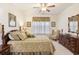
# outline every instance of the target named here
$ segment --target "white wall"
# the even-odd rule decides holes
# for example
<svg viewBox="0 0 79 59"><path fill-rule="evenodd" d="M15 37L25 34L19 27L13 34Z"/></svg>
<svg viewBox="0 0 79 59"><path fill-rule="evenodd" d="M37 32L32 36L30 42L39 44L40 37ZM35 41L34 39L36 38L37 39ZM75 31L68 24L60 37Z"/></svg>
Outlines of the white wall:
<svg viewBox="0 0 79 59"><path fill-rule="evenodd" d="M50 27L51 25L51 23L52 21L57 22L57 16L56 15L50 16L40 15L38 16L38 15L34 17L50 17ZM32 17L34 16L26 16L26 22L29 21L33 22L32 21ZM31 30L32 32L32 28L31 27L27 27L27 31L31 32L32 34ZM57 28L57 25L56 27L52 27L50 28L50 33L53 33L51 31L53 31L51 30Z"/></svg>
<svg viewBox="0 0 79 59"><path fill-rule="evenodd" d="M22 19L23 21L23 17L24 19L22 12L21 14L21 10L20 12L17 8L14 8L16 7L10 4L0 4L0 23L4 25L5 31L4 29L5 33L11 30L15 29L19 29L19 23ZM8 22L8 13L11 13L15 15L16 16L17 26L15 27L9 27L8 24L9 20ZM1 45L1 41L0 39L0 43ZM1 37L1 36L0 35L0 37Z"/></svg>
<svg viewBox="0 0 79 59"><path fill-rule="evenodd" d="M68 33L68 17L69 17L79 14L79 4L73 4L73 5L69 7L63 11L61 12L63 13L59 14L57 24L57 28L61 30L62 28L64 33Z"/></svg>
<svg viewBox="0 0 79 59"><path fill-rule="evenodd" d="M24 15L26 15L24 17L26 22L29 21L33 22L32 21L32 17L50 17L50 21L51 19L50 23L53 21L57 22L57 15L45 14L37 13L37 11L33 11L33 8L32 7L28 9L27 10ZM31 32L32 34L31 30L32 32L32 28L31 27L27 27L27 31ZM51 33L52 33L51 31L53 28L57 28L55 27L52 28L51 26L50 32Z"/></svg>
<svg viewBox="0 0 79 59"><path fill-rule="evenodd" d="M0 4L0 23L1 23L5 26L4 29L5 27L5 32L7 32L13 29L18 29L19 28L19 24L20 20L23 20L23 14L20 12L22 11L20 11L16 8L15 7L15 6L8 4ZM17 26L15 27L9 27L8 24L8 13L11 13L15 15L16 16Z"/></svg>

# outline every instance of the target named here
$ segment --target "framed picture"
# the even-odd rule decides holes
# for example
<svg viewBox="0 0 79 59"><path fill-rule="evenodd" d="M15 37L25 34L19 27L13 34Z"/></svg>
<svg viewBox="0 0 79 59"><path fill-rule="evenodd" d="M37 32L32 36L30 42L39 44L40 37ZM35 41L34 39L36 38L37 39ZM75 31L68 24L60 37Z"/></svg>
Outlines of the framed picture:
<svg viewBox="0 0 79 59"><path fill-rule="evenodd" d="M31 27L31 22L27 22L27 27Z"/></svg>
<svg viewBox="0 0 79 59"><path fill-rule="evenodd" d="M9 21L9 27L16 27L16 16L10 13L8 13Z"/></svg>
<svg viewBox="0 0 79 59"><path fill-rule="evenodd" d="M52 21L54 22L51 22L51 27L56 27L56 22Z"/></svg>

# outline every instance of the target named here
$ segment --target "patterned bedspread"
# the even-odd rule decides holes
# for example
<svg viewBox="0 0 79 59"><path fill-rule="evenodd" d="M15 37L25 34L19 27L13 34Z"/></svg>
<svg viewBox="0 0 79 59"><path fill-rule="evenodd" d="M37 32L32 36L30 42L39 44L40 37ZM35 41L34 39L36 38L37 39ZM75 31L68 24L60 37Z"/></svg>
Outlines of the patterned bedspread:
<svg viewBox="0 0 79 59"><path fill-rule="evenodd" d="M53 45L52 41L46 38L28 38L28 39L21 41L22 40L18 41L9 41L8 44L12 45L10 47L10 51L13 52L24 53L22 52L26 53L24 52L28 53L35 52L35 53L39 53L40 52L42 54L46 54L44 53L50 54L54 54L55 49Z"/></svg>

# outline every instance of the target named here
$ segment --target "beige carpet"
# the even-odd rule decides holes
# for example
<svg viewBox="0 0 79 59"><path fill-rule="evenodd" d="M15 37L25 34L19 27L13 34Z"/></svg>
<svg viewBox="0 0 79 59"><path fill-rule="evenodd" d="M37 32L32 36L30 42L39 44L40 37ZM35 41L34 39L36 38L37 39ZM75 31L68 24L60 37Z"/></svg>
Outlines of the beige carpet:
<svg viewBox="0 0 79 59"><path fill-rule="evenodd" d="M54 46L55 46L56 51L55 52L54 54L57 55L73 55L73 53L71 52L66 48L60 44L56 41L52 41Z"/></svg>

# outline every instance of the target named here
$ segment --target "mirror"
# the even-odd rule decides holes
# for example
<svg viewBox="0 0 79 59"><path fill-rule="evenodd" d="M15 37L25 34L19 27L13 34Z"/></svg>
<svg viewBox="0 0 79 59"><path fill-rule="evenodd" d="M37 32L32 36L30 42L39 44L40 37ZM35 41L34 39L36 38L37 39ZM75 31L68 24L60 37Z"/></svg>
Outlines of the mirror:
<svg viewBox="0 0 79 59"><path fill-rule="evenodd" d="M73 33L77 33L78 29L78 16L71 16L73 17L69 17L68 20L68 31Z"/></svg>
<svg viewBox="0 0 79 59"><path fill-rule="evenodd" d="M72 32L76 32L78 28L78 22L76 21L71 21L70 24L70 31Z"/></svg>

